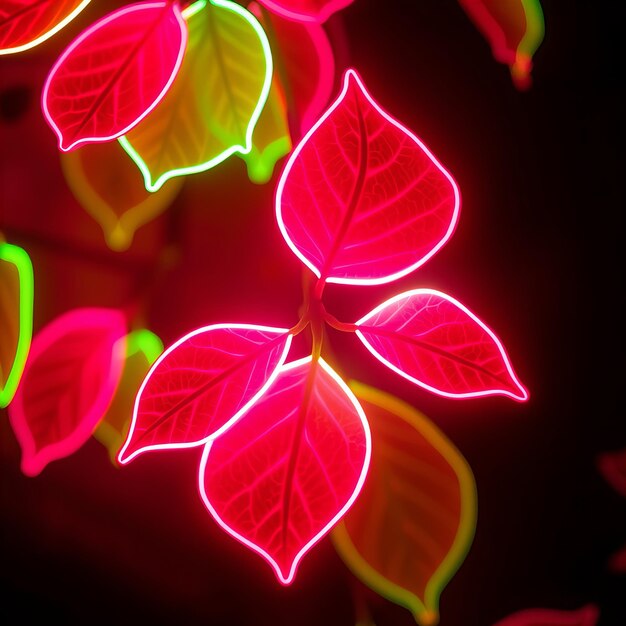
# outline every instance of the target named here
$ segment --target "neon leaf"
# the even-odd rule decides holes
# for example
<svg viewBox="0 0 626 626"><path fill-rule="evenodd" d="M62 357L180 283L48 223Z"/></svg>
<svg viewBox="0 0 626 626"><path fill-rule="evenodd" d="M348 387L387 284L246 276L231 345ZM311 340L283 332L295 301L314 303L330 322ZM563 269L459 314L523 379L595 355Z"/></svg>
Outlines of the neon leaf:
<svg viewBox="0 0 626 626"><path fill-rule="evenodd" d="M177 3L167 0L158 2L143 2L126 6L109 14L84 31L62 54L51 70L45 83L42 98L42 105L45 117L58 137L61 150L68 151L82 144L112 140L127 132L152 110L167 92L181 64L186 44L186 27Z"/></svg>
<svg viewBox="0 0 626 626"><path fill-rule="evenodd" d="M276 200L277 219L283 236L294 253L318 276L330 283L357 284L377 284L392 281L412 271L424 263L442 247L453 232L459 214L459 193L455 182L419 139L381 109L371 98L353 69L345 74L342 93L291 154L278 185Z"/></svg>
<svg viewBox="0 0 626 626"><path fill-rule="evenodd" d="M516 376L501 342L489 328L462 304L444 293L429 289L417 289L399 294L380 305L357 322L357 336L377 359L403 377L434 393L453 398L466 398L493 395L503 395L519 401L526 401L529 395Z"/></svg>
<svg viewBox="0 0 626 626"><path fill-rule="evenodd" d="M299 563L305 553L331 529L350 507L360 491L368 469L371 451L371 438L365 415L353 394L333 370L322 360L314 362L308 357L284 366L271 388L232 428L206 446L199 472L200 493L208 510L222 528L268 561L283 585L292 582Z"/></svg>
<svg viewBox="0 0 626 626"><path fill-rule="evenodd" d="M169 93L151 115L119 141L143 173L146 189L156 192L168 178L208 170L235 153L248 153L252 148L253 131L269 93L272 75L272 60L267 38L256 18L240 6L226 0L200 0L185 10L189 33L188 45L181 70Z"/></svg>
<svg viewBox="0 0 626 626"><path fill-rule="evenodd" d="M200 445L224 432L265 392L275 378L288 353L292 337L286 329L238 324L219 324L198 329L180 339L165 351L153 365L140 388L134 408L133 419L128 437L118 457L120 463L126 464L138 455L150 450L186 448Z"/></svg>
<svg viewBox="0 0 626 626"><path fill-rule="evenodd" d="M609 567L613 572L618 573L626 573L626 546L623 546L619 551L612 555L609 561Z"/></svg>
<svg viewBox="0 0 626 626"><path fill-rule="evenodd" d="M71 21L88 5L91 0L4 0L0 6L0 55L11 54L25 51L38 45L54 35Z"/></svg>
<svg viewBox="0 0 626 626"><path fill-rule="evenodd" d="M361 581L386 598L409 609L419 624L427 626L437 623L440 593L462 562L473 538L476 521L476 490L472 473L464 458L440 430L421 413L390 395L353 381L350 386L368 416L374 442L370 472L359 499L333 531L332 538L342 559Z"/></svg>
<svg viewBox="0 0 626 626"><path fill-rule="evenodd" d="M266 8L280 16L289 20L321 23L328 19L333 13L351 4L355 0L258 0L260 4L264 5Z"/></svg>
<svg viewBox="0 0 626 626"><path fill-rule="evenodd" d="M626 497L626 449L614 452L608 452L601 455L598 460L598 466L602 474L606 480L617 492Z"/></svg>
<svg viewBox="0 0 626 626"><path fill-rule="evenodd" d="M29 256L22 248L0 241L0 408L4 408L11 402L23 372L30 346L32 333L33 297L33 269Z"/></svg>
<svg viewBox="0 0 626 626"><path fill-rule="evenodd" d="M113 250L122 251L130 247L136 230L162 213L174 200L184 183L183 179L171 181L157 193L146 192L142 176L117 141L83 146L68 153L60 153L62 169L69 187L80 204L101 226L108 246Z"/></svg>
<svg viewBox="0 0 626 626"><path fill-rule="evenodd" d="M508 65L515 86L522 90L529 88L531 84L532 57L544 38L544 20L540 0L459 0L460 4L467 14L490 44L494 58L499 62Z"/></svg>
<svg viewBox="0 0 626 626"><path fill-rule="evenodd" d="M594 605L590 604L585 606L580 609L572 611L545 609L528 609L513 614L498 622L493 626L596 626L599 618L599 609Z"/></svg>
<svg viewBox="0 0 626 626"><path fill-rule="evenodd" d="M252 182L259 184L267 183L271 179L276 162L288 153L292 146L287 120L286 104L282 90L276 78L272 83L267 102L262 112L253 134L251 152L241 155L246 164L249 178Z"/></svg>
<svg viewBox="0 0 626 626"><path fill-rule="evenodd" d="M126 438L132 418L135 399L141 385L151 366L163 351L163 345L160 339L153 333L145 329L131 332L126 339L126 352L122 375L114 396L106 414L93 433L95 438L107 448L112 462L116 464L116 457Z"/></svg>
<svg viewBox="0 0 626 626"><path fill-rule="evenodd" d="M98 422L104 416L120 379L125 351L126 320L121 312L109 309L77 309L63 315L49 324L34 337L22 380L9 410L11 424L22 449L22 472L32 476L38 474L50 461L67 456L79 448L91 435Z"/></svg>
<svg viewBox="0 0 626 626"><path fill-rule="evenodd" d="M296 22L282 19L278 16L267 12L261 12L260 8L253 1L248 7L260 20L270 38L270 43L275 54L281 61L276 70L283 88L287 95L287 106L296 119L301 135L305 134L315 123L326 106L332 94L335 80L335 64L333 51L323 26L313 22Z"/></svg>

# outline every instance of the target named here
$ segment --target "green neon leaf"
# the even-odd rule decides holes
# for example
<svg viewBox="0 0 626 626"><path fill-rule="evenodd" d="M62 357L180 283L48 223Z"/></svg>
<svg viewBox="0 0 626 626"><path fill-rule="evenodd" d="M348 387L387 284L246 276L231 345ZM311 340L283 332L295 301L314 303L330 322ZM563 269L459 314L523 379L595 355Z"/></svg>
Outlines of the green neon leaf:
<svg viewBox="0 0 626 626"><path fill-rule="evenodd" d="M112 464L117 465L116 457L118 452L125 440L132 417L135 399L142 383L151 366L163 351L164 347L159 337L147 329L141 329L132 332L126 336L126 353L124 366L119 384L106 414L94 432L94 437L107 448Z"/></svg>
<svg viewBox="0 0 626 626"><path fill-rule="evenodd" d="M0 408L6 407L12 400L23 372L30 346L32 335L33 297L33 268L28 254L20 247L0 241Z"/></svg>
<svg viewBox="0 0 626 626"><path fill-rule="evenodd" d="M436 426L417 410L386 393L352 381L349 386L359 400L368 418L372 432L373 446L370 470L362 491L354 505L333 531L331 536L339 555L358 578L376 592L393 602L408 608L421 626L432 626L439 621L439 598L443 589L463 561L473 539L476 522L476 490L472 472L462 455Z"/></svg>
<svg viewBox="0 0 626 626"><path fill-rule="evenodd" d="M241 6L227 0L200 0L183 11L188 27L188 42L182 66L169 92L154 110L129 133L118 141L141 169L147 191L157 191L169 178L208 170L235 153L248 154L252 149L252 135L268 97L272 78L272 59L268 39L256 18Z"/></svg>
<svg viewBox="0 0 626 626"><path fill-rule="evenodd" d="M265 184L271 179L277 161L290 152L292 147L291 137L289 131L286 102L281 88L275 77L272 83L268 98L259 120L254 130L252 141L252 148L249 153L240 155L246 164L249 178L252 182L259 184Z"/></svg>

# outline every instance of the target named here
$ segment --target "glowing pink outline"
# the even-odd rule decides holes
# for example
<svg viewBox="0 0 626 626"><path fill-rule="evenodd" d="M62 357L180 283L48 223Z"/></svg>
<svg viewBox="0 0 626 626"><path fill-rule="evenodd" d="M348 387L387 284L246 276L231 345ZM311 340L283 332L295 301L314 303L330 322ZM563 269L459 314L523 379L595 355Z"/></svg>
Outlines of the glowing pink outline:
<svg viewBox="0 0 626 626"><path fill-rule="evenodd" d="M346 384L339 376L323 359L319 358L319 365L336 381L352 403L363 425L366 443L366 449L363 467L353 493L346 503L330 521L306 544L299 551L294 558L288 576L284 577L279 566L267 552L228 526L219 516L211 504L206 494L204 483L204 474L212 443L211 440L206 444L199 467L198 480L199 493L207 509L218 524L229 534L265 559L271 566L281 584L289 585L294 579L298 565L304 556L346 513L359 495L368 472L371 458L371 434L368 421L362 408L356 397ZM282 373L298 367L312 361L312 355L299 360L291 362L277 369Z"/></svg>
<svg viewBox="0 0 626 626"><path fill-rule="evenodd" d="M288 9L281 4L272 0L258 0L260 4L264 5L270 11L288 20L300 22L311 22L320 24L324 22L334 13L352 4L355 0L336 0L328 2L319 12L314 14L308 13L301 13Z"/></svg>
<svg viewBox="0 0 626 626"><path fill-rule="evenodd" d="M214 439L222 434L236 422L267 391L278 375L287 357L293 337L288 329L246 324L232 324L220 323L199 328L182 337L164 351L151 367L142 383L135 400L131 425L125 442L117 456L117 461L124 466L139 455L152 450L164 450L183 449L200 446ZM194 442L159 444L150 445L140 448L124 459L124 454L131 442L136 425L141 397L144 390L153 373L164 359L186 341L202 333L222 329L249 329L288 335L283 353L276 368L262 387L248 402L217 430L209 436Z"/></svg>
<svg viewBox="0 0 626 626"><path fill-rule="evenodd" d="M122 372L126 349L126 336L124 335L114 343L108 381L100 390L90 411L81 421L77 429L64 439L37 451L35 443L28 425L22 399L23 394L18 392L9 408L9 418L13 429L22 449L21 469L24 474L34 476L40 473L50 462L68 456L80 448L89 438L99 420L104 416L116 390ZM71 311L54 320L40 331L32 345L27 363L35 359L60 338L78 326L83 327L87 326L84 319L89 318L89 323L95 326L102 325L102 321L110 322L112 312L118 315L121 328L126 328L126 320L122 312L93 308L84 308Z"/></svg>
<svg viewBox="0 0 626 626"><path fill-rule="evenodd" d="M452 235L458 222L460 207L460 193L457 185L451 175L431 152L415 134L383 110L372 98L364 86L356 71L352 68L346 71L344 75L342 91L329 108L303 138L290 156L281 175L277 188L275 202L276 215L281 234L295 255L321 280L321 272L298 249L289 236L283 221L281 205L283 189L292 168L301 151L310 138L341 103L346 96L351 79L355 80L363 94L380 115L410 137L427 155L433 163L448 180L452 186L455 198L455 205L450 225L446 233L436 246L426 255L412 265L393 274L377 278L345 278L325 277L325 283L353 285L377 285L394 281L412 272L425 263L445 245Z"/></svg>
<svg viewBox="0 0 626 626"><path fill-rule="evenodd" d="M165 1L160 2L140 3L126 6L109 14L97 21L79 35L63 52L50 71L45 81L41 102L44 115L46 120L57 136L59 143L59 149L64 152L68 152L74 148L84 144L110 141L123 135L133 128L153 110L164 97L178 73L185 53L187 41L187 31L186 24L178 4ZM81 138L72 143L67 147L63 147L63 134L54 121L47 107L47 97L51 81L61 65L65 62L66 58L87 38L95 31L126 14L131 12L159 7L164 8L170 3L181 30L181 44L178 56L172 73L165 86L154 102L133 122L119 132L110 136Z"/></svg>
<svg viewBox="0 0 626 626"><path fill-rule="evenodd" d="M528 400L530 394L521 383L514 372L504 346L492 330L464 305L454 298L442 292L436 290L423 288L411 290L395 295L375 308L354 324L358 327L388 306L400 300L408 298L414 295L434 295L450 302L464 312L482 328L494 341L499 350L509 374L522 395L518 396L507 390L497 389L475 392L456 394L439 390L411 376L387 360L374 349L359 329L355 333L371 354L382 363L401 376L419 386L438 395L454 399L472 398L496 395L503 395L522 403Z"/></svg>

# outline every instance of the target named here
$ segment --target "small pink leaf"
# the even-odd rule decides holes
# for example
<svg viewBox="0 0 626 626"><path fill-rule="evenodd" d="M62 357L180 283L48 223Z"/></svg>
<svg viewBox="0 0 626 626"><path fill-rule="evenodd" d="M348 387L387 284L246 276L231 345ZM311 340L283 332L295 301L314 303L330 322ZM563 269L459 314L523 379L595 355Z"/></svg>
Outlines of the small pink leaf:
<svg viewBox="0 0 626 626"><path fill-rule="evenodd" d="M277 219L283 236L294 253L319 277L330 283L357 284L378 284L392 281L416 269L436 253L451 236L458 218L460 198L457 186L450 175L417 137L380 108L368 93L354 70L347 70L341 94L322 117L309 131L289 158L278 185L276 200Z"/></svg>
<svg viewBox="0 0 626 626"><path fill-rule="evenodd" d="M375 357L404 378L434 393L453 398L465 398L492 395L503 395L519 401L526 401L529 395L516 376L501 342L491 330L462 304L446 294L430 289L418 289L399 294L379 306L358 321L356 334Z"/></svg>
<svg viewBox="0 0 626 626"><path fill-rule="evenodd" d="M67 456L79 448L91 435L97 424L104 415L113 396L120 378L125 355L126 320L120 311L105 309L77 309L59 317L38 333L34 338L21 382L9 411L11 424L22 449L22 472L32 476L38 474L50 461Z"/></svg>
<svg viewBox="0 0 626 626"><path fill-rule="evenodd" d="M168 1L139 3L126 6L111 13L88 28L64 51L53 67L46 81L42 97L42 105L46 119L59 138L60 150L68 151L82 144L111 140L127 132L149 113L164 96L176 75L183 58L187 35L186 26L177 3Z"/></svg>
<svg viewBox="0 0 626 626"><path fill-rule="evenodd" d="M266 391L276 376L288 353L292 338L288 330L261 326L219 324L198 329L180 339L160 356L149 371L138 393L129 434L118 458L119 462L125 464L141 453L151 450L185 448L200 445L225 431Z"/></svg>
<svg viewBox="0 0 626 626"><path fill-rule="evenodd" d="M498 622L493 626L595 626L599 618L599 610L595 605L591 604L573 611L546 609L541 608L524 610L513 614Z"/></svg>
<svg viewBox="0 0 626 626"><path fill-rule="evenodd" d="M258 2L274 13L289 20L320 23L325 21L335 12L351 4L355 0L258 0Z"/></svg>
<svg viewBox="0 0 626 626"><path fill-rule="evenodd" d="M314 362L308 357L283 366L274 384L240 421L220 437L207 444L199 470L199 489L205 505L222 528L268 561L282 584L288 584L293 580L298 564L306 552L339 521L355 500L364 482L371 455L371 437L366 418L356 398L334 371L322 360Z"/></svg>

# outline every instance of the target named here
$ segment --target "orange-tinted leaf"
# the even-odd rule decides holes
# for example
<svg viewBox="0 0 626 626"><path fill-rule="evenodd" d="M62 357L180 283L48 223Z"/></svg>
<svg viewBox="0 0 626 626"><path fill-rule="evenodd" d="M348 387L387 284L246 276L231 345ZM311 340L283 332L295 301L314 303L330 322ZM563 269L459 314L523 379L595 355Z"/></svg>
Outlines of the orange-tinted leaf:
<svg viewBox="0 0 626 626"><path fill-rule="evenodd" d="M438 623L439 595L462 561L473 538L476 519L476 496L474 479L469 466L453 444L422 414L394 397L360 383L352 382L350 387L362 405L371 427L373 444L371 469L360 496L333 533L333 539L340 556L357 577L379 594L411 610L419 624L426 626Z"/></svg>
<svg viewBox="0 0 626 626"><path fill-rule="evenodd" d="M571 611L547 609L540 608L523 610L509 616L498 622L493 626L596 626L599 616L599 609L594 605L588 605L577 610Z"/></svg>
<svg viewBox="0 0 626 626"><path fill-rule="evenodd" d="M117 142L106 142L87 145L68 153L61 153L62 168L69 187L80 204L101 226L108 246L114 250L120 251L128 248L137 229L162 213L173 201L181 189L184 182L182 178L169 181L156 193L146 192L142 176L132 161Z"/></svg>
<svg viewBox="0 0 626 626"><path fill-rule="evenodd" d="M274 78L266 103L252 136L252 148L249 153L240 155L246 163L249 177L253 183L263 184L271 179L276 162L290 152L292 145L287 118L286 104L284 94L276 78Z"/></svg>
<svg viewBox="0 0 626 626"><path fill-rule="evenodd" d="M121 378L112 401L106 414L94 432L94 437L102 443L108 450L112 463L117 466L116 456L126 438L132 417L135 400L140 387L151 366L163 350L163 345L160 339L150 331L143 329L128 334L126 342L126 356Z"/></svg>

